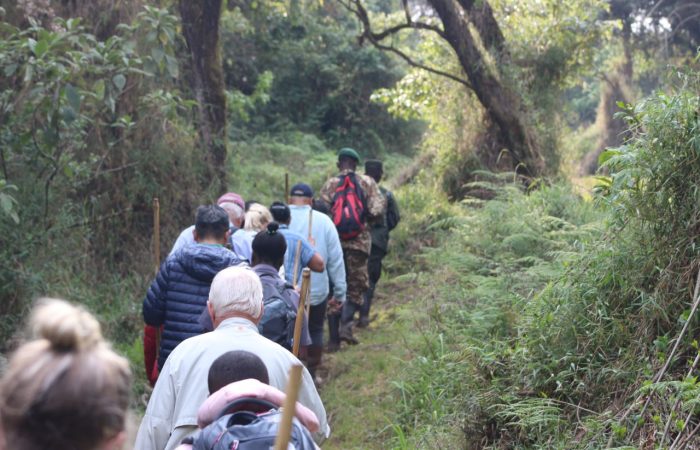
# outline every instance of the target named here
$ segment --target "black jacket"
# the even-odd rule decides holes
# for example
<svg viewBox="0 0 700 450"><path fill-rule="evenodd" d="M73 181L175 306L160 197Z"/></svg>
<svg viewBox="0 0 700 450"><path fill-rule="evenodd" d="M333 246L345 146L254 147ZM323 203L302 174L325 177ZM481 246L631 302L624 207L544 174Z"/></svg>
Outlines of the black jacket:
<svg viewBox="0 0 700 450"><path fill-rule="evenodd" d="M152 283L143 302L143 316L146 323L153 326L163 326L158 364L160 370L171 351L183 340L200 334L205 331L198 322L199 316L206 308L211 283L216 273L228 267L242 263L234 253L222 246L199 244L195 244L184 247L168 257L162 265L156 278Z"/></svg>

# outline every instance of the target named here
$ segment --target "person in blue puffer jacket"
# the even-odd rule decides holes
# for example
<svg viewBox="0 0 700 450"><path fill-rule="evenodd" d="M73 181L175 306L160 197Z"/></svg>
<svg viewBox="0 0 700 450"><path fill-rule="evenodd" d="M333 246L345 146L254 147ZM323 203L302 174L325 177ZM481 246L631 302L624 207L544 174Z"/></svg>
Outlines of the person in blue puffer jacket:
<svg viewBox="0 0 700 450"><path fill-rule="evenodd" d="M197 208L194 235L197 244L183 247L169 256L162 265L155 279L151 284L143 303L143 316L146 324L157 327L163 326L158 359L158 369L161 369L171 351L182 341L205 332L198 320L207 303L211 283L216 274L227 267L244 264L234 253L225 247L229 233L229 218L225 210L215 205L208 205Z"/></svg>

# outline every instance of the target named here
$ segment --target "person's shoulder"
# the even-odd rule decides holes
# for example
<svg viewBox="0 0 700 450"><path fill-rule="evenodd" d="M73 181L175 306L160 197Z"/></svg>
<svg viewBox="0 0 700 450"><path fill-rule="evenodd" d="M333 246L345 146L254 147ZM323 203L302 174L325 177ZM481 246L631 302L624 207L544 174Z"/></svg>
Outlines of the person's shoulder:
<svg viewBox="0 0 700 450"><path fill-rule="evenodd" d="M172 351L169 355L168 359L172 365L179 366L182 361L189 361L197 358L202 352L197 349L205 349L209 347L209 345L205 343L210 340L212 333L204 333L199 335L188 338L179 343Z"/></svg>
<svg viewBox="0 0 700 450"><path fill-rule="evenodd" d="M195 229L195 225L191 225L184 229L183 229L179 235L179 237L192 235L192 231Z"/></svg>
<svg viewBox="0 0 700 450"><path fill-rule="evenodd" d="M380 192L379 188L375 180L369 176L368 175L360 174L356 174L359 178L361 183L366 189L371 188L373 189L374 193L379 194Z"/></svg>
<svg viewBox="0 0 700 450"><path fill-rule="evenodd" d="M326 214L322 212L315 210L313 210L313 219L315 223L321 223L327 226L331 226L335 227L330 217Z"/></svg>
<svg viewBox="0 0 700 450"><path fill-rule="evenodd" d="M280 228L279 230L284 236L289 237L300 239L303 236L301 234L288 228Z"/></svg>
<svg viewBox="0 0 700 450"><path fill-rule="evenodd" d="M321 191L331 188L335 188L339 181L339 179L340 175L336 174L334 174L334 175L328 178L323 185L321 189Z"/></svg>

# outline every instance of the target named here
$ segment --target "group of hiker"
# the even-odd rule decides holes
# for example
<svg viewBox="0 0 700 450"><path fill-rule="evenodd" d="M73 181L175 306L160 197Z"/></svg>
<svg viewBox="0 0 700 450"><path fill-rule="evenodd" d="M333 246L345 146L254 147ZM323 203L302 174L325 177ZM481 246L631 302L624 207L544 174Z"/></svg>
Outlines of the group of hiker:
<svg viewBox="0 0 700 450"><path fill-rule="evenodd" d="M246 448L242 443L255 441L269 449L282 420L280 411L293 370L301 370L298 395L289 438L296 449L313 448L330 434L328 417L316 387L322 382L318 372L324 349L324 328L327 321L329 330L328 351L339 351L342 342L358 344L352 328L369 326L370 306L388 244L388 233L401 219L392 193L378 186L383 174L382 162L373 160L365 162L365 174L356 173L361 158L355 150L344 147L338 154L338 174L325 182L316 199L310 186L301 182L291 187L287 203L273 202L269 208L231 192L222 195L215 204L198 207L194 224L182 231L143 300L144 347L147 376L154 386L133 447L140 450ZM62 300L45 300L38 306L29 326L34 338L14 354L0 385L0 450L6 440L19 449L47 448L72 450L121 448L123 441L131 378L127 361L113 352L102 338L99 325L89 313Z"/></svg>
<svg viewBox="0 0 700 450"><path fill-rule="evenodd" d="M290 368L304 361L299 394L300 405L309 409L318 424L313 430L317 442L330 435L330 427L316 387L322 382L318 372L324 349L324 327L327 319L329 331L328 351L339 351L342 342L358 344L352 328L369 326L372 295L381 272L381 261L387 250L389 232L400 220L395 200L390 192L378 186L383 174L382 162L374 160L366 161L364 174L356 173L361 158L354 149L344 148L338 152L338 173L323 185L316 199L309 184L297 183L288 191L288 203L277 201L267 207L231 192L222 195L215 205L200 206L196 212L195 225L183 231L168 258L162 265L144 300L143 311L148 333L161 331L157 362L153 348L157 341L149 337L146 345L148 373L155 385L136 440L138 449L172 449L198 429L197 411L213 391L205 383L214 362L228 352L246 352L260 358L269 375L259 381L273 389L285 389ZM242 362L232 358L232 372L240 371ZM303 268L311 270L307 286L302 281ZM301 333L295 336L294 327L301 322ZM300 308L300 301L308 304L308 309ZM229 377L229 383L243 380Z"/></svg>

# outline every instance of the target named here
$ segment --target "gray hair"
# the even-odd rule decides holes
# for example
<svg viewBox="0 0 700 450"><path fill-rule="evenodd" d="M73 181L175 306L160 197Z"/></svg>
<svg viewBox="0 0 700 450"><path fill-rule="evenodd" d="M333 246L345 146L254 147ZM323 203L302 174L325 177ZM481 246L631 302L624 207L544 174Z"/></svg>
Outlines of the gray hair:
<svg viewBox="0 0 700 450"><path fill-rule="evenodd" d="M212 281L209 297L209 301L212 306L217 317L223 317L238 313L248 315L255 319L261 318L263 311L263 298L261 282L257 274L247 267L236 266L227 268L219 272Z"/></svg>
<svg viewBox="0 0 700 450"><path fill-rule="evenodd" d="M241 221L244 219L245 213L244 209L237 204L232 202L226 202L218 205L225 210L229 216L232 221Z"/></svg>

